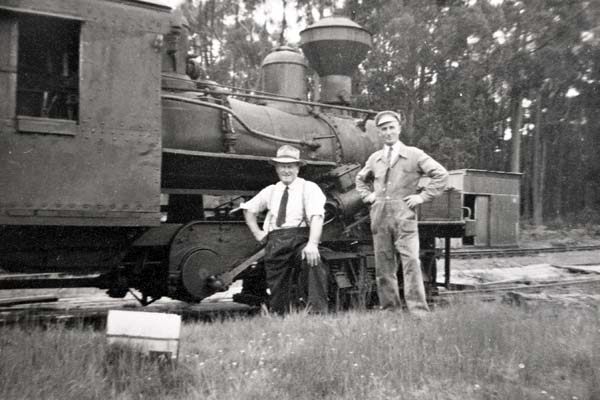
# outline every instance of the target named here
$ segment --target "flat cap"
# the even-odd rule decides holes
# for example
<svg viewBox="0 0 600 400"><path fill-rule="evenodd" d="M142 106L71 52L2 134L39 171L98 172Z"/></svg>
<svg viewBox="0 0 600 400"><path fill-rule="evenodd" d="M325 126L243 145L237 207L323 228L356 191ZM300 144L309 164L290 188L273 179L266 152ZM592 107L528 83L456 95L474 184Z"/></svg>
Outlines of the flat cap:
<svg viewBox="0 0 600 400"><path fill-rule="evenodd" d="M397 113L393 111L389 110L385 110L387 111L382 111L377 114L376 115L374 119L375 125L378 126L385 123L396 120L399 123L401 123L401 116Z"/></svg>

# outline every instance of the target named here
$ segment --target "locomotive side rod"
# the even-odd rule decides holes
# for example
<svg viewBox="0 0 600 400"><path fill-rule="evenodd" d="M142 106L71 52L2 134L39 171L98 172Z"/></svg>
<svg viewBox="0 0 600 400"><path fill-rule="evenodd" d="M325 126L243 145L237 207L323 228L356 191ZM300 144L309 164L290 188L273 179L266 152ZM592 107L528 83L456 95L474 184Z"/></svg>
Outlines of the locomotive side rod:
<svg viewBox="0 0 600 400"><path fill-rule="evenodd" d="M224 273L220 274L216 276L211 276L208 283L214 290L221 291L225 291L233 281L234 278L252 265L258 261L265 255L265 251L264 247L257 252L232 269Z"/></svg>

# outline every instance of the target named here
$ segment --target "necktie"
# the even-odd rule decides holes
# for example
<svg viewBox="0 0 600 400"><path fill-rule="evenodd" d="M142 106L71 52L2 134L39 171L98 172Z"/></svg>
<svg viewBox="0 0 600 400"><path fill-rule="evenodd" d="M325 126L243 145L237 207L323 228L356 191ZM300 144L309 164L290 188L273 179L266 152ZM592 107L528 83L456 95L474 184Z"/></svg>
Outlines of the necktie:
<svg viewBox="0 0 600 400"><path fill-rule="evenodd" d="M288 195L289 197L288 190L288 186L286 185L284 192L281 199L276 220L276 226L278 227L282 226L285 222L286 216L286 211L288 200Z"/></svg>
<svg viewBox="0 0 600 400"><path fill-rule="evenodd" d="M391 160L392 150L392 146L386 145L387 149L386 159L386 163L387 167L385 176L384 180L386 183L387 184L388 183L388 179L391 167Z"/></svg>
<svg viewBox="0 0 600 400"><path fill-rule="evenodd" d="M392 148L393 147L388 145L387 148L387 152L386 157L387 167L390 168L391 166L391 162Z"/></svg>

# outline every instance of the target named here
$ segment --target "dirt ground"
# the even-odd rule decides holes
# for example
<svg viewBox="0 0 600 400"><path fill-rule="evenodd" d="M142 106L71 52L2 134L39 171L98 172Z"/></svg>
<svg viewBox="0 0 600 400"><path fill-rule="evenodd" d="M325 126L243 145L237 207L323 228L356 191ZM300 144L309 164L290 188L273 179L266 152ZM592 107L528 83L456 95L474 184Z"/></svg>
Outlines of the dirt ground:
<svg viewBox="0 0 600 400"><path fill-rule="evenodd" d="M481 288L493 286L524 287L527 291L512 290L490 294L490 298L509 304L523 306L535 309L539 307L577 307L597 309L600 307L600 250L585 250L512 257L469 259L453 259L451 263L451 283ZM596 227L574 228L555 230L541 227L533 229L526 229L521 232L521 248L559 247L593 245L600 245L600 229ZM438 264L438 275L443 269L443 259ZM576 281L586 281L578 285ZM443 273L437 280L443 279Z"/></svg>

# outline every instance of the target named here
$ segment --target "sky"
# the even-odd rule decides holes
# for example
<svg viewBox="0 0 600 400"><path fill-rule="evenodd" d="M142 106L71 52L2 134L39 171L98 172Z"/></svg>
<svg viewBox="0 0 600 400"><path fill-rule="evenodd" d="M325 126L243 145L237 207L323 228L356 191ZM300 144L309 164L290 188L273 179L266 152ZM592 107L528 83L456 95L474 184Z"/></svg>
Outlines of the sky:
<svg viewBox="0 0 600 400"><path fill-rule="evenodd" d="M185 1L186 0L162 0L166 3L173 8L174 8Z"/></svg>

